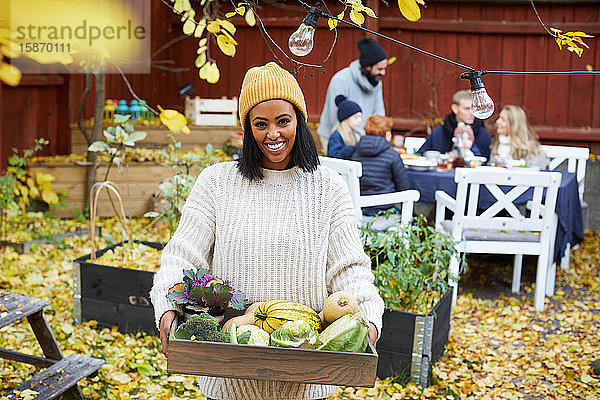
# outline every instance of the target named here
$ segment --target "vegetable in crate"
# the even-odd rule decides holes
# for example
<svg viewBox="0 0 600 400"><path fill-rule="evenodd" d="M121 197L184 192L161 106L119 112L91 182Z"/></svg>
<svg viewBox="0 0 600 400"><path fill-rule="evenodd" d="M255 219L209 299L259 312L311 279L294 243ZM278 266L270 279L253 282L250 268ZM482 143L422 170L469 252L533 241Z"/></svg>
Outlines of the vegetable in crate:
<svg viewBox="0 0 600 400"><path fill-rule="evenodd" d="M321 331L321 320L316 312L311 308L303 304L290 301L276 300L272 300L264 303L259 306L254 314L254 325L264 329L267 333L271 333L288 321L303 320L310 324L316 332Z"/></svg>
<svg viewBox="0 0 600 400"><path fill-rule="evenodd" d="M338 291L331 294L325 301L323 307L323 318L326 324L330 324L344 315L349 314L356 314L360 311L357 300L355 298L351 293L344 291Z"/></svg>
<svg viewBox="0 0 600 400"><path fill-rule="evenodd" d="M368 324L360 314L346 314L329 325L320 335L320 340L321 344L316 349L323 350L349 352L353 352L360 353L365 352L368 346Z"/></svg>
<svg viewBox="0 0 600 400"><path fill-rule="evenodd" d="M316 345L319 339L318 335L310 324L303 320L298 320L294 321L288 321L270 335L270 345L276 347L310 348L312 346Z"/></svg>
<svg viewBox="0 0 600 400"><path fill-rule="evenodd" d="M216 314L223 313L228 306L234 309L240 310L244 309L246 301L246 297L243 292L234 291L229 281L225 280L213 275L209 274L209 270L200 267L195 271L191 269L183 271L183 281L171 287L167 294L167 298L177 304L185 306L198 306L207 307L211 313Z"/></svg>
<svg viewBox="0 0 600 400"><path fill-rule="evenodd" d="M254 324L254 313L258 307L263 303L261 302L255 302L247 308L244 314L239 316L234 317L229 319L223 324L222 331L225 332L229 332L229 328L231 324L235 323L237 326L249 324Z"/></svg>
<svg viewBox="0 0 600 400"><path fill-rule="evenodd" d="M223 333L219 330L219 321L214 317L206 313L201 313L190 316L182 325L180 325L174 333L174 337L178 339L203 341L218 342L229 342L229 338L227 334Z"/></svg>
<svg viewBox="0 0 600 400"><path fill-rule="evenodd" d="M227 335L230 343L237 344L245 344L263 346L269 346L269 334L257 326L249 324L240 326L234 323L229 326Z"/></svg>

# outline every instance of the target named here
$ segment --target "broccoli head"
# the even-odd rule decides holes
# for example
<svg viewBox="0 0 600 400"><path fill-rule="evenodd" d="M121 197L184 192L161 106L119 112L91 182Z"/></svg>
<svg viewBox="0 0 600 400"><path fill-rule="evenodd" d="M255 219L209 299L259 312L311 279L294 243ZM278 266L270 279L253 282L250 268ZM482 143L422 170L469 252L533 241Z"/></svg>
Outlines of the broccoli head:
<svg viewBox="0 0 600 400"><path fill-rule="evenodd" d="M205 335L201 340L213 342L218 342L229 343L230 339L229 340L229 335L220 331L213 331L205 333Z"/></svg>
<svg viewBox="0 0 600 400"><path fill-rule="evenodd" d="M217 331L219 330L219 321L208 313L201 313L199 314L195 314L189 317L184 324L186 330L187 330L197 337L202 336L204 332Z"/></svg>

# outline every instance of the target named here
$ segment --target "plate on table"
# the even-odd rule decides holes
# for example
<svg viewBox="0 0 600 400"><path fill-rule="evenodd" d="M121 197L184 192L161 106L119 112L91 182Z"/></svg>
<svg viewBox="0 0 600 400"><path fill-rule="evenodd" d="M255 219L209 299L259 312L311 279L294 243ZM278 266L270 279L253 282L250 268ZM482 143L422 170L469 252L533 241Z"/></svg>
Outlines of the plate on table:
<svg viewBox="0 0 600 400"><path fill-rule="evenodd" d="M402 160L406 168L416 171L426 171L431 170L435 168L437 164L435 162L428 160L424 158L417 159L408 159Z"/></svg>
<svg viewBox="0 0 600 400"><path fill-rule="evenodd" d="M465 157L465 162L469 167L473 168L481 166L485 164L487 160L487 158L486 157L478 156L471 156L469 157Z"/></svg>

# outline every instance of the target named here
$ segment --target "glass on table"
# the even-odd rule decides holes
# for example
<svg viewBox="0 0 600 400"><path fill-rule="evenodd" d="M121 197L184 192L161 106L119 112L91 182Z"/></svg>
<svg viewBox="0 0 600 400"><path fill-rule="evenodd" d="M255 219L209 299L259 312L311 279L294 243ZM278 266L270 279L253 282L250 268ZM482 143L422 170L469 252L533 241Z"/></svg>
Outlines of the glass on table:
<svg viewBox="0 0 600 400"><path fill-rule="evenodd" d="M444 171L450 168L451 168L450 159L450 155L448 154L441 154L438 159L437 166L437 170L440 171Z"/></svg>

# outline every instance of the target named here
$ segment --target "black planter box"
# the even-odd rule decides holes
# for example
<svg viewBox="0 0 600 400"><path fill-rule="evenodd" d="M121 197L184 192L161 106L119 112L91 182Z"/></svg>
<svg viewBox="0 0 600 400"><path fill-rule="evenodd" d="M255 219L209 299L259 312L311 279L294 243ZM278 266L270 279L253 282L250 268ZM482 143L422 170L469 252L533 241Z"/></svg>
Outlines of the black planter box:
<svg viewBox="0 0 600 400"><path fill-rule="evenodd" d="M70 232L66 232L62 234L57 234L46 238L33 240L24 242L16 242L8 241L4 240L0 241L0 247L4 246L13 248L16 253L22 254L30 251L32 245L37 244L55 244L60 242L69 237L76 236L80 236L86 234L91 234L91 228L84 228L74 231ZM101 232L100 226L96 226L95 229L96 235L100 236Z"/></svg>
<svg viewBox="0 0 600 400"><path fill-rule="evenodd" d="M443 354L445 346L448 342L452 304L452 288L449 288L443 295L432 311L427 315L401 311L395 311L385 310L383 316L383 325L381 337L376 345L379 356L377 371L377 375L381 380L387 377L410 374L411 380L424 387L428 387L431 367Z"/></svg>
<svg viewBox="0 0 600 400"><path fill-rule="evenodd" d="M90 261L91 255L87 255L74 260L73 265L74 295L74 319L76 323L92 320L96 320L100 326L112 327L117 326L121 332L144 332L154 335L158 333L155 326L154 317L154 310L149 297L149 293L153 284L153 272L103 265ZM162 249L165 244L158 242L151 242L135 240L136 243L142 243L157 249ZM95 252L97 258L107 251L122 244L118 243Z"/></svg>

